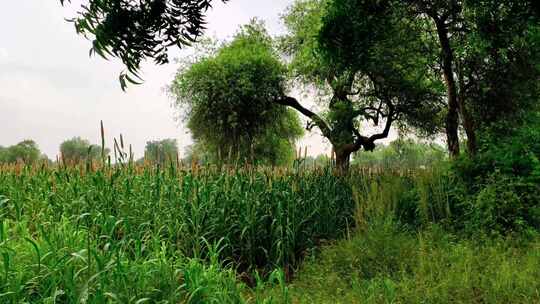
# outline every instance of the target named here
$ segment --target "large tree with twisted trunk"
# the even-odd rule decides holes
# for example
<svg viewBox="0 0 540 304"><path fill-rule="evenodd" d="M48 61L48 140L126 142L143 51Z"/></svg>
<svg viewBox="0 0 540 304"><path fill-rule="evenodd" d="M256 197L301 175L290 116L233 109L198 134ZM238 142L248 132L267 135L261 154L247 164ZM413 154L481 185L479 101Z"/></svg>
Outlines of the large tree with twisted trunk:
<svg viewBox="0 0 540 304"><path fill-rule="evenodd" d="M291 76L300 83L323 92L329 98L321 98L327 111L317 114L302 106L295 98L284 96L277 103L294 108L311 120L311 126L316 126L331 143L335 152L338 169L348 169L350 154L362 149L373 152L376 141L388 137L392 126L409 127L429 133L435 133L438 129L440 112L443 107L442 96L442 84L430 71L422 55L425 44L417 33L416 24L405 21L401 10L396 10L389 1L345 0L326 1L322 0L302 0L290 7L283 19L290 33L281 39L282 48L290 59Z"/></svg>

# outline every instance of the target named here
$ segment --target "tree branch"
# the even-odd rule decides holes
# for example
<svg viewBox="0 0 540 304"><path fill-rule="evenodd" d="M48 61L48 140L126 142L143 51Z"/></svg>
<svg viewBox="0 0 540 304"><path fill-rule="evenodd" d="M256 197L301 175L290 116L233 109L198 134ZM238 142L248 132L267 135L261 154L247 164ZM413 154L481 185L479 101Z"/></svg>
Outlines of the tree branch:
<svg viewBox="0 0 540 304"><path fill-rule="evenodd" d="M384 138L388 137L391 126L395 118L395 114L396 114L395 108L391 101L390 100L386 102L386 103L388 107L388 114L386 117L386 122L385 127L382 133L376 134L370 136L369 140L373 142L380 139L384 139Z"/></svg>
<svg viewBox="0 0 540 304"><path fill-rule="evenodd" d="M324 136L331 140L331 128L327 125L325 121L316 114L308 109L302 106L295 98L287 96L279 98L275 102L281 105L288 106L296 110L308 118L311 119L314 124L317 125L322 132Z"/></svg>

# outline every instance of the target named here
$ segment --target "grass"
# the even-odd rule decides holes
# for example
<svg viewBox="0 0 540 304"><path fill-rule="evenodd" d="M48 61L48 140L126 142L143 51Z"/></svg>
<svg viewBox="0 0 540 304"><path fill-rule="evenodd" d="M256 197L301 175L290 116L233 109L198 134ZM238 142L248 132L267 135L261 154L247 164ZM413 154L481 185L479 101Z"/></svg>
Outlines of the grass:
<svg viewBox="0 0 540 304"><path fill-rule="evenodd" d="M349 177L336 176L327 170L213 167L182 169L173 164L165 167L125 163L113 166L0 166L0 303L540 303L540 237L530 233L528 240L522 237L508 238L465 237L449 232L447 222L454 220L447 187L451 182L443 173L431 170L403 171L354 170Z"/></svg>
<svg viewBox="0 0 540 304"><path fill-rule="evenodd" d="M230 278L228 272L239 275L239 279L251 286L257 284L254 273L259 272L264 279L275 269L280 269L287 277L306 254L322 241L342 237L352 223L354 204L347 182L324 171L303 172L247 168L230 170L214 168L179 170L173 166L166 168L146 166L120 166L88 167L6 167L0 170L1 223L2 231L0 253L3 258L0 280L0 300L11 303L50 301L59 298L63 304L77 302L100 303L114 299L123 303L142 301L176 303L190 293L180 287L191 289L185 268L204 273L225 269L224 276ZM228 279L226 289L232 288L238 282ZM188 302L203 303L193 294ZM207 279L193 280L196 288Z"/></svg>
<svg viewBox="0 0 540 304"><path fill-rule="evenodd" d="M287 286L291 303L540 303L540 236L519 244L511 239L468 240L459 238L434 226L417 233L404 231L392 222L377 224L348 240L340 241L323 249L321 253L307 260L293 282Z"/></svg>

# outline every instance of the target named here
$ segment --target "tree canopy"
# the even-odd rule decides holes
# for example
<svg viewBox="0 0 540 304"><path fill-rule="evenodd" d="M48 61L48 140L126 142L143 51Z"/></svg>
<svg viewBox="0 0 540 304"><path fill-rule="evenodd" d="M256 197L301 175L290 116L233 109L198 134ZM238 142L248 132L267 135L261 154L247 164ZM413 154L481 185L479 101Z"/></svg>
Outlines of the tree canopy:
<svg viewBox="0 0 540 304"><path fill-rule="evenodd" d="M377 141L387 137L392 126L424 135L445 134L450 155L454 159L460 156L462 132L466 135L468 156L473 158L485 138L495 134L502 136L512 134L508 125L526 123L528 113L537 111L540 92L540 13L538 0L404 0L296 0L283 16L287 32L280 40L279 54L270 36L259 26L246 26L229 42L206 54L179 72L171 88L184 112L195 139L216 158L222 158L235 148L243 158L258 152L276 160L278 148L287 146L300 135L296 116L279 105L295 110L308 120L308 129L317 128L333 145L338 166L347 167L351 154L360 150L373 151ZM153 59L159 64L168 62L167 51L170 47L189 45L203 34L206 13L212 1L146 0L136 2L127 0L90 0L74 21L79 33L94 36L93 51L104 57L111 56L120 57L128 71L121 76L122 87L129 81L135 82L142 59ZM325 109L319 113L310 110L289 94L288 89L302 83Z"/></svg>
<svg viewBox="0 0 540 304"><path fill-rule="evenodd" d="M534 66L538 61L538 48L533 45L538 31L538 4L533 1L509 0L502 1L496 0L477 1L455 0L446 1L428 0L407 0L405 10L410 21L422 25L423 30L417 33L425 36L431 47L425 49L432 59L429 64L445 83L447 108L445 128L449 150L452 157L456 157L460 154L459 135L460 123L467 136L467 146L469 155L473 156L477 149L477 138L479 129L493 121L511 117L510 113L517 113L531 95L538 95L538 68ZM531 99L537 101L537 96Z"/></svg>
<svg viewBox="0 0 540 304"><path fill-rule="evenodd" d="M165 139L161 140L147 141L144 154L144 159L153 163L162 165L168 162L176 161L178 154L178 144L176 139Z"/></svg>
<svg viewBox="0 0 540 304"><path fill-rule="evenodd" d="M100 146L92 144L87 140L80 137L75 137L64 141L60 144L60 152L63 160L72 163L78 163L83 161L92 160L97 160L101 158L102 150ZM102 156L106 156L110 153L110 149L105 149L105 154Z"/></svg>
<svg viewBox="0 0 540 304"><path fill-rule="evenodd" d="M272 46L272 40L260 23L253 22L241 28L232 41L224 45L215 52L211 52L179 71L171 89L177 104L184 113L184 117L195 141L203 146L213 158L222 161L255 161L273 164L285 163L293 158L294 152L294 143L303 133L298 116L294 113L274 102L286 93L286 68L280 61Z"/></svg>
<svg viewBox="0 0 540 304"><path fill-rule="evenodd" d="M36 142L32 140L24 140L14 145L7 147L0 147L0 163L14 163L21 162L27 164L31 164L47 157L43 156Z"/></svg>
<svg viewBox="0 0 540 304"><path fill-rule="evenodd" d="M282 40L282 48L291 59L290 67L293 77L308 85L314 86L331 96L325 103L327 110L322 116L311 113L305 113L330 141L335 149L338 166L347 166L350 154L363 148L368 151L373 151L376 141L387 137L393 124L418 128L428 133L434 133L437 129L437 118L441 108L440 85L427 68L424 60L418 56L421 52L423 46L419 37L414 34L414 24L405 21L400 11L395 9L386 1L361 1L339 0L332 1L309 0L296 2L283 17L289 32ZM379 133L367 134L366 122L382 128ZM285 99L282 103L302 111L301 106L291 99Z"/></svg>

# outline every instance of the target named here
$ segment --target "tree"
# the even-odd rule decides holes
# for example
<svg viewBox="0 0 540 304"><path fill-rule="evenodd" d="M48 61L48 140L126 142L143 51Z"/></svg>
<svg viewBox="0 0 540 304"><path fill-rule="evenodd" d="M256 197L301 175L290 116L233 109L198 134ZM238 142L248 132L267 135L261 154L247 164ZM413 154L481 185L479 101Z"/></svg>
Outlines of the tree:
<svg viewBox="0 0 540 304"><path fill-rule="evenodd" d="M11 163L22 162L26 164L32 164L40 160L41 154L40 150L37 144L32 140L25 140L15 145L5 148L0 147L0 162L7 163Z"/></svg>
<svg viewBox="0 0 540 304"><path fill-rule="evenodd" d="M105 58L109 56L119 57L128 70L120 75L120 80L123 90L126 86L126 82L137 83L138 73L141 62L147 59L152 59L158 64L168 63L168 48L175 46L180 48L194 42L202 33L206 24L205 13L211 6L212 0L143 0L139 1L123 0L88 0L86 5L82 5L78 17L71 20L75 25L77 33L86 36L93 36L91 54L95 53ZM62 5L72 0L59 0Z"/></svg>
<svg viewBox="0 0 540 304"><path fill-rule="evenodd" d="M89 160L97 160L101 158L101 148L97 145L93 145L87 140L80 137L75 137L65 141L60 145L60 151L63 160L73 163L77 163ZM105 157L110 153L109 149L105 149Z"/></svg>
<svg viewBox="0 0 540 304"><path fill-rule="evenodd" d="M162 165L172 161L176 161L178 154L178 145L176 139L165 139L161 140L149 141L146 143L144 155L145 160L149 161L153 163Z"/></svg>
<svg viewBox="0 0 540 304"><path fill-rule="evenodd" d="M289 10L283 19L290 33L282 40L286 54L292 59L290 66L294 77L301 82L328 92L331 98L326 104L328 111L322 115L318 115L302 106L295 98L284 96L277 102L295 109L310 119L313 126L317 126L333 146L336 154L336 165L343 170L348 168L350 155L362 148L367 151L374 151L376 141L387 137L393 124L403 127L410 126L433 134L437 129L436 119L441 109L441 101L437 79L432 76L421 57L423 45L419 37L415 35L415 25L405 21L400 11L392 8L400 3L387 1L347 0L324 1L320 0L297 1ZM383 125L382 131L369 136L362 134L360 128L368 122L376 126Z"/></svg>
<svg viewBox="0 0 540 304"><path fill-rule="evenodd" d="M8 161L8 149L2 146L0 146L0 164L9 162Z"/></svg>
<svg viewBox="0 0 540 304"><path fill-rule="evenodd" d="M447 155L445 148L433 143L427 144L408 139L400 138L393 141L387 146L379 145L372 154L360 153L356 154L353 161L354 164L365 167L383 167L406 168L417 168L422 166L426 167L442 161L446 159Z"/></svg>
<svg viewBox="0 0 540 304"><path fill-rule="evenodd" d="M507 126L515 127L529 120L529 112L537 111L540 98L540 16L538 10L538 1L518 1L514 0L498 1L491 0L479 2L464 2L463 13L469 33L460 31L460 36L468 48L456 46L459 70L458 76L462 83L461 88L466 104L471 110L471 115L480 132L484 134L486 129L495 125L502 126L506 134L512 133Z"/></svg>
<svg viewBox="0 0 540 304"><path fill-rule="evenodd" d="M221 162L255 162L276 165L291 162L294 156L294 143L303 133L297 114L274 102L283 96L286 86L286 70L272 47L272 41L262 25L255 21L241 28L230 43L225 44L217 50L199 58L195 62L180 69L174 82L171 86L171 91L176 98L177 105L184 113L184 117L195 141L204 149L213 160Z"/></svg>
<svg viewBox="0 0 540 304"><path fill-rule="evenodd" d="M441 72L446 86L447 96L446 133L450 155L454 158L460 154L458 127L460 117L467 137L467 146L469 155L473 156L477 149L477 128L494 116L500 117L513 112L522 99L517 92L538 92L534 87L537 83L538 73L534 71L532 59L535 48L526 42L532 25L538 26L538 6L537 1L508 0L504 1L496 0L477 1L455 0L446 1L434 0L407 0L411 14L418 23L423 24L424 31L419 33L429 37L435 37L440 51L430 65ZM480 105L481 111L475 119L473 111ZM530 85L524 90L523 83ZM431 48L431 52L437 49Z"/></svg>

